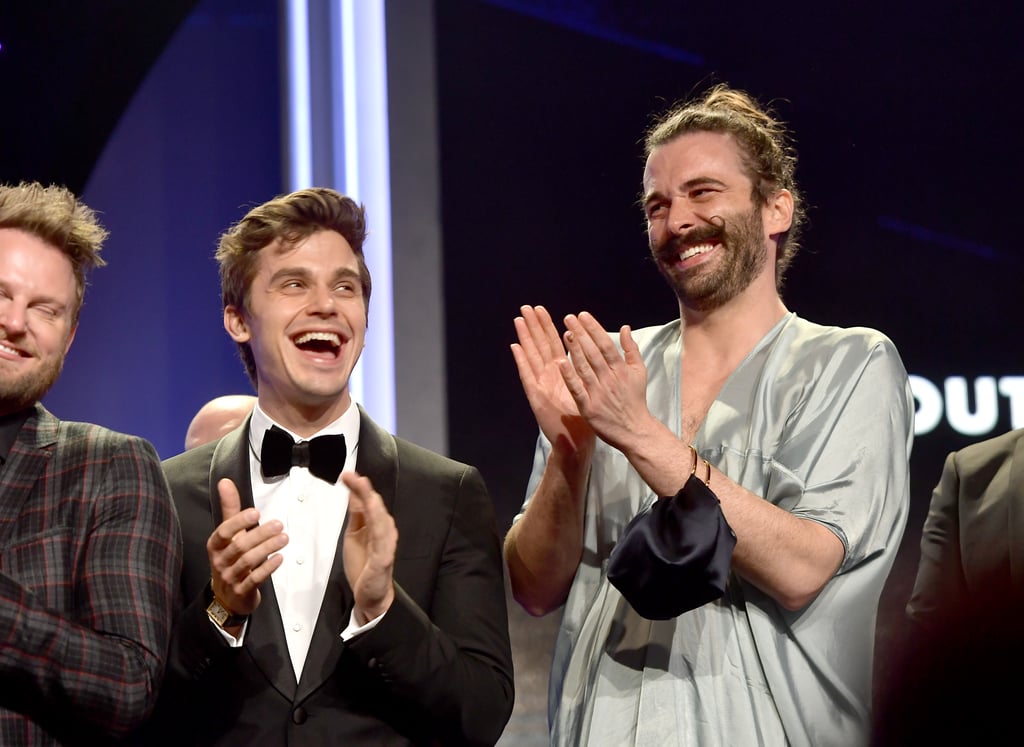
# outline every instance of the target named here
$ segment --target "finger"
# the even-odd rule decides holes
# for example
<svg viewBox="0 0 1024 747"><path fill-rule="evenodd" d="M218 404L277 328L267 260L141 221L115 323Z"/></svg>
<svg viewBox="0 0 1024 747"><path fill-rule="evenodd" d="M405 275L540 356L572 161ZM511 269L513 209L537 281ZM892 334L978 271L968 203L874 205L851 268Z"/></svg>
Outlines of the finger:
<svg viewBox="0 0 1024 747"><path fill-rule="evenodd" d="M346 525L346 534L356 534L365 527L366 523L365 512L362 498L353 492L350 492L348 507L348 517Z"/></svg>
<svg viewBox="0 0 1024 747"><path fill-rule="evenodd" d="M369 545L375 558L382 564L389 565L393 560L397 544L397 531L393 518L387 510L379 493L373 491L365 501L365 513L370 533Z"/></svg>
<svg viewBox="0 0 1024 747"><path fill-rule="evenodd" d="M353 470L347 470L341 473L342 481L350 491L350 500L353 495L361 501L365 501L366 497L373 491L372 481Z"/></svg>
<svg viewBox="0 0 1024 747"><path fill-rule="evenodd" d="M533 381L535 376L528 357L521 343L511 343L510 348L521 381L524 385L529 381Z"/></svg>
<svg viewBox="0 0 1024 747"><path fill-rule="evenodd" d="M604 361L597 349L589 338L589 334L581 325L576 315L566 315L565 320L566 329L565 338L566 347L569 351L570 359L578 375L585 385L591 385L597 380L598 374L596 367L606 368Z"/></svg>
<svg viewBox="0 0 1024 747"><path fill-rule="evenodd" d="M611 336L600 324L593 315L588 312L581 312L577 318L582 328L586 331L588 340L592 343L605 363L609 366L613 366L623 360L623 356L615 345Z"/></svg>
<svg viewBox="0 0 1024 747"><path fill-rule="evenodd" d="M560 336L548 311L542 306L529 307L524 305L521 310L526 327L535 346L539 357L544 363L552 361L564 356L565 352Z"/></svg>
<svg viewBox="0 0 1024 747"><path fill-rule="evenodd" d="M217 488L220 500L222 515L222 520L227 520L241 512L241 501L239 492L233 481L227 478L223 478L217 482Z"/></svg>
<svg viewBox="0 0 1024 747"><path fill-rule="evenodd" d="M239 585L240 589L237 593L241 596L248 594L268 580L274 571L278 569L284 561L284 557L278 553L270 556L262 563L253 570Z"/></svg>
<svg viewBox="0 0 1024 747"><path fill-rule="evenodd" d="M222 540L221 548L231 541L237 532L256 526L259 520L259 512L254 508L249 508L244 511L241 510L241 501L239 492L233 481L226 477L218 481L217 486L222 512L222 522L218 529L217 534Z"/></svg>
<svg viewBox="0 0 1024 747"><path fill-rule="evenodd" d="M350 519L350 524L360 521L368 529L366 543L370 551L383 563L391 563L397 543L397 531L393 518L388 511L379 493L374 490L370 480L353 472L342 475L344 483L350 487L350 509L356 509ZM355 502L351 501L354 496Z"/></svg>
<svg viewBox="0 0 1024 747"><path fill-rule="evenodd" d="M347 531L350 533L355 532L364 527L366 523L366 497L372 490L372 482L367 478L361 476L354 471L344 471L341 476L342 482L349 488L348 517Z"/></svg>
<svg viewBox="0 0 1024 747"><path fill-rule="evenodd" d="M222 523L209 538L207 546L212 568L220 572L238 562L241 557L256 547L278 536L283 536L283 524L279 521L275 520L249 530L244 527L232 529L231 525L238 517Z"/></svg>
<svg viewBox="0 0 1024 747"><path fill-rule="evenodd" d="M238 557L234 563L220 571L221 578L230 585L235 592L241 595L245 593L261 581L249 582L252 576L257 573L257 579L269 577L270 573L283 562L283 557L277 553L288 544L288 536L284 534L278 534L260 543ZM269 563L269 568L263 568Z"/></svg>
<svg viewBox="0 0 1024 747"><path fill-rule="evenodd" d="M537 380L543 369L544 363L524 317L517 317L514 322L518 343L512 343L512 351L522 383Z"/></svg>
<svg viewBox="0 0 1024 747"><path fill-rule="evenodd" d="M623 325L620 329L619 334L620 344L623 350L624 359L627 364L631 366L643 365L642 357L640 353L638 345L632 337L631 328L627 325Z"/></svg>
<svg viewBox="0 0 1024 747"><path fill-rule="evenodd" d="M584 382L579 375L577 369L572 361L568 359L563 359L559 364L559 370L566 387L575 402L580 413L586 417L587 406L589 402L589 393Z"/></svg>
<svg viewBox="0 0 1024 747"><path fill-rule="evenodd" d="M207 547L212 552L220 552L229 547L240 535L244 537L246 532L259 526L259 512L253 508L248 508L243 511L222 522L215 529L208 540ZM280 521L276 525L280 527Z"/></svg>

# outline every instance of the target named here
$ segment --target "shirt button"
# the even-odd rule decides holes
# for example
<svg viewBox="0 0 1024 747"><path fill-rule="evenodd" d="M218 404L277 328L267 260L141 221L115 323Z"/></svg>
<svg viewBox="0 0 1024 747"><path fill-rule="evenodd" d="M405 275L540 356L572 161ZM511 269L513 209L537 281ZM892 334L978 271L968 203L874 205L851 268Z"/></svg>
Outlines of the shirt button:
<svg viewBox="0 0 1024 747"><path fill-rule="evenodd" d="M300 502L301 503L305 501L306 497L304 494L299 494L297 498L298 502Z"/></svg>
<svg viewBox="0 0 1024 747"><path fill-rule="evenodd" d="M300 556L296 558L296 562L299 566L300 565L304 564L304 557Z"/></svg>
<svg viewBox="0 0 1024 747"><path fill-rule="evenodd" d="M302 630L302 626L301 623L294 623L292 627L293 631L298 632Z"/></svg>

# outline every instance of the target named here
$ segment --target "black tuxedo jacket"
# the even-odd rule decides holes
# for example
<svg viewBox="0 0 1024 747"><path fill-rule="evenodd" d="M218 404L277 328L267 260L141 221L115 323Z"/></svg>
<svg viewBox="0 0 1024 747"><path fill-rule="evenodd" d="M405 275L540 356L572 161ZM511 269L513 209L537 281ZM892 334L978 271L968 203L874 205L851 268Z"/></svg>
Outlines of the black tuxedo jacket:
<svg viewBox="0 0 1024 747"><path fill-rule="evenodd" d="M295 680L272 582L263 584L261 604L250 618L242 648L229 648L207 617L210 571L205 544L221 516L216 482L230 477L239 489L243 508L253 505L248 456L248 421L220 440L169 459L164 464L183 528L185 560L181 581L184 610L175 624L164 687L146 740L151 743L219 745L456 744L494 744L511 714L514 692L500 544L491 503L479 471L389 435L360 410L361 421L356 471L370 478L396 522L399 536L394 573L397 594L394 604L376 627L344 643L339 636L348 623L353 598L344 573L340 540L327 589L300 681Z"/></svg>

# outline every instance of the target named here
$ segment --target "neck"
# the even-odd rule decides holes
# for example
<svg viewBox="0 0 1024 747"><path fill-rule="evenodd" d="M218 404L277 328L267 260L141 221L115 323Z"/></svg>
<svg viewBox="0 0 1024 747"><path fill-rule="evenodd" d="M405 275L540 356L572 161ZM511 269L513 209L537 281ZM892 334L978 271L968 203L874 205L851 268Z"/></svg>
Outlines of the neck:
<svg viewBox="0 0 1024 747"><path fill-rule="evenodd" d="M279 403L269 401L265 402L262 396L259 400L259 405L262 411L275 422L302 438L309 438L341 417L351 405L351 399L347 396L326 403L306 404L293 402Z"/></svg>
<svg viewBox="0 0 1024 747"><path fill-rule="evenodd" d="M691 364L732 370L788 311L778 294L772 289L772 294L742 294L721 307L711 311L703 312L680 305L682 335L685 359Z"/></svg>

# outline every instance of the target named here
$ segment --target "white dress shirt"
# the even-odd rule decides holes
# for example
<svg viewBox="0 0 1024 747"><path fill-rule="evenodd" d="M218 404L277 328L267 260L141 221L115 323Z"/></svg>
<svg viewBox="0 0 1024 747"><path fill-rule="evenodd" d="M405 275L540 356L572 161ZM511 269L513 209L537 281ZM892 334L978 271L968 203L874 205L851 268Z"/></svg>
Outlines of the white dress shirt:
<svg viewBox="0 0 1024 747"><path fill-rule="evenodd" d="M285 559L271 577L282 619L289 652L296 678L300 679L304 661L307 655L344 524L348 505L349 489L339 480L332 484L313 476L307 467L292 467L287 475L264 479L259 460L265 431L275 424L257 405L254 409L249 429L250 451L249 459L254 503L263 524L275 519L282 522L289 543L278 553ZM344 470L353 470L356 462L360 421L358 409L354 402L341 417L312 436L344 434L347 451ZM284 428L296 441L309 440L298 436ZM365 629L352 630L350 625L345 637Z"/></svg>

